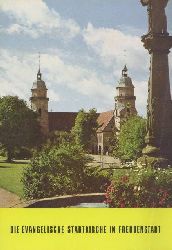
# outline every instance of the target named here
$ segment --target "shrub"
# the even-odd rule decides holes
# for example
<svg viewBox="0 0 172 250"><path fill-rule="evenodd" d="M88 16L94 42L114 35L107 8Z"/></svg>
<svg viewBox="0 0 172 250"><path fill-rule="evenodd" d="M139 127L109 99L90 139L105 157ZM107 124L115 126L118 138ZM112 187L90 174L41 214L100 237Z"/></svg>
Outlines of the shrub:
<svg viewBox="0 0 172 250"><path fill-rule="evenodd" d="M41 151L35 155L31 162L31 167L26 169L23 176L24 190L25 196L31 198L36 198L49 197L55 195L61 195L66 194L75 193L79 191L82 192L83 188L83 174L84 168L87 162L88 162L88 158L84 155L82 151L78 146L74 146L66 143L62 145L58 148L56 146L49 148L45 148Z"/></svg>
<svg viewBox="0 0 172 250"><path fill-rule="evenodd" d="M110 186L108 186L106 194L106 201L110 207L121 207L119 208L128 207L143 207L141 208L150 207L148 208L157 207L172 207L172 169L158 169L147 168L143 169L139 169L122 171L122 173L114 177L112 182Z"/></svg>
<svg viewBox="0 0 172 250"><path fill-rule="evenodd" d="M48 147L37 153L31 161L31 166L26 169L23 175L22 180L24 184L24 192L26 198L38 198L49 197L57 195L60 195L100 191L105 188L102 187L107 181L107 177L104 177L103 174L99 174L94 170L88 167L88 163L93 159L88 156L86 156L83 150L80 146L66 142L58 146Z"/></svg>
<svg viewBox="0 0 172 250"><path fill-rule="evenodd" d="M95 167L93 169L93 167L91 168L86 168L85 171L84 184L85 188L85 192L89 193L92 192L104 192L105 188L110 184L110 172L107 170L101 170L100 172L100 169Z"/></svg>

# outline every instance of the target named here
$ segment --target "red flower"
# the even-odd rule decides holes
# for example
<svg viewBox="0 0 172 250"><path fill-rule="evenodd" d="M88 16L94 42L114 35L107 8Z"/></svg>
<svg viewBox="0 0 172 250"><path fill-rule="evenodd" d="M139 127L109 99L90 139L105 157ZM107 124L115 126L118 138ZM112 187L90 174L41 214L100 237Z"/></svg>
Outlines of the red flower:
<svg viewBox="0 0 172 250"><path fill-rule="evenodd" d="M120 201L120 207L123 208L125 207L125 202L124 201Z"/></svg>

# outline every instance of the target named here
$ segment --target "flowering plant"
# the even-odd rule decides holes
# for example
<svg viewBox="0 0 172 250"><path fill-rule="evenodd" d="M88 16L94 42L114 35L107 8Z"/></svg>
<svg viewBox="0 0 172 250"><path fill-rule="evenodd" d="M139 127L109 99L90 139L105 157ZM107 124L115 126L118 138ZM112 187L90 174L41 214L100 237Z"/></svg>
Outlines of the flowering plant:
<svg viewBox="0 0 172 250"><path fill-rule="evenodd" d="M172 207L172 172L171 168L167 169L142 168L142 169L119 170L114 172L113 180L106 190L106 203L111 207L116 207L120 208L129 207L127 208L136 207L144 207L142 208L148 207L152 208L153 207Z"/></svg>

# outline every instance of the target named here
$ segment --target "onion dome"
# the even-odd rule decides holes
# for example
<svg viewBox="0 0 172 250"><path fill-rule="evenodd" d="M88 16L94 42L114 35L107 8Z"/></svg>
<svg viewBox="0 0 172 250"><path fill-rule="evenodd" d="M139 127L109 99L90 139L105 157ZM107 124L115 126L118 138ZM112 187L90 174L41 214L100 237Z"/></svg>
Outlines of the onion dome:
<svg viewBox="0 0 172 250"><path fill-rule="evenodd" d="M134 88L134 85L132 83L132 79L128 76L127 71L128 73L128 70L125 64L123 71L122 69L122 76L119 81L118 83L118 87L116 88L120 87L118 88L123 87L130 87Z"/></svg>

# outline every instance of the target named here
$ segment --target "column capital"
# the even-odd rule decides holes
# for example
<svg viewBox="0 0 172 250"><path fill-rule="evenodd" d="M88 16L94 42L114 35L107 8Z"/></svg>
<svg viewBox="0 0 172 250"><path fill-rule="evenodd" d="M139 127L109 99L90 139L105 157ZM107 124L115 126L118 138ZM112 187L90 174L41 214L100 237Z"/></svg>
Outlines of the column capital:
<svg viewBox="0 0 172 250"><path fill-rule="evenodd" d="M147 34L149 35L142 36L142 41L144 45L144 46L149 52L150 53L155 52L159 53L163 53L167 54L169 53L171 48L172 48L172 36L166 35L157 35Z"/></svg>

